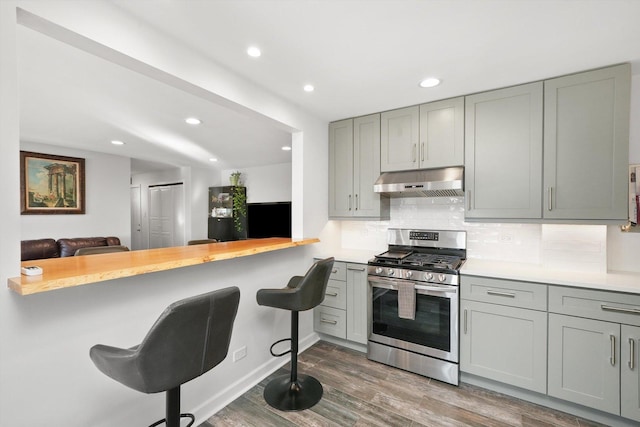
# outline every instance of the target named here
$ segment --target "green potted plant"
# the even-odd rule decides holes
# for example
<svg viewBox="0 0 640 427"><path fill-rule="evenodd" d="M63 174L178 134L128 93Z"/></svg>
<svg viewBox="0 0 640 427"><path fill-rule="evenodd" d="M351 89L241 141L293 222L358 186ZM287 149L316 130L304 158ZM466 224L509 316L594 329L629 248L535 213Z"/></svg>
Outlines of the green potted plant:
<svg viewBox="0 0 640 427"><path fill-rule="evenodd" d="M235 187L232 192L233 208L234 225L237 232L241 233L243 230L243 221L246 217L247 214L246 209L246 192L244 187Z"/></svg>
<svg viewBox="0 0 640 427"><path fill-rule="evenodd" d="M235 172L232 172L229 178L232 186L237 186L240 184L240 180L241 172L237 171L233 171Z"/></svg>

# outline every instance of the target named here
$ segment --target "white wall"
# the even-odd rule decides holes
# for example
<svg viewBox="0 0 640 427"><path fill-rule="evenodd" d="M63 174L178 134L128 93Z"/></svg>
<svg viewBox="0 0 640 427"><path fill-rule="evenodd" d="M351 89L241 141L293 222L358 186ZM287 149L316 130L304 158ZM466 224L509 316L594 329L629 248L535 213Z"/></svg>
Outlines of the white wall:
<svg viewBox="0 0 640 427"><path fill-rule="evenodd" d="M282 164L272 165L239 169L223 170L221 176L222 185L228 185L228 178L233 171L237 170L242 173L241 177L242 185L247 186L247 203L254 203L271 202L292 201L292 167L291 163L284 163Z"/></svg>
<svg viewBox="0 0 640 427"><path fill-rule="evenodd" d="M228 359L217 369L193 381L182 389L182 410L195 412L200 422L286 360L272 358L268 351L269 344L289 334L289 312L256 306L255 293L261 287L283 287L292 275L304 274L317 250L313 245L258 255L22 297L5 288L0 294L0 426L62 425L70 427L146 426L163 416L165 400L162 394L145 395L126 388L101 374L92 364L88 356L89 348L98 342L126 347L137 344L160 313L170 302L216 288L236 285L241 288L241 301L230 350L247 345L247 357L235 363ZM3 200L15 200L15 207L0 210L0 250L1 282L19 275L19 246L21 223L18 206L19 186L18 161L19 145L18 108L15 44L15 7L18 3L27 10L222 96L225 104L238 103L237 109L259 118L259 113L289 129L295 130L292 158L292 202L299 207L294 214L295 227L299 235L317 236L327 222L327 123L308 116L296 106L291 105L232 74L124 15L107 2L21 1L2 0L0 4L0 71L2 94L0 98L0 154ZM314 340L311 311L301 315L300 331L303 348Z"/></svg>
<svg viewBox="0 0 640 427"><path fill-rule="evenodd" d="M49 154L85 158L85 188L86 196L85 215L21 215L21 240L44 238L90 237L113 236L119 237L123 245L130 246L130 202L129 191L130 159L123 157L89 151L85 151L23 141L20 146L21 150Z"/></svg>

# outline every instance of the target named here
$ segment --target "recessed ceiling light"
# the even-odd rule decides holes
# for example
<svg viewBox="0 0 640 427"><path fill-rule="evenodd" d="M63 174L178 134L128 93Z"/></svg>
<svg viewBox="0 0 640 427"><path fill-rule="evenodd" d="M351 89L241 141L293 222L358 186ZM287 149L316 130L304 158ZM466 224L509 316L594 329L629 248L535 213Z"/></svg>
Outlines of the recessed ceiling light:
<svg viewBox="0 0 640 427"><path fill-rule="evenodd" d="M440 80L436 78L426 78L419 83L420 87L427 88L434 87L440 84Z"/></svg>
<svg viewBox="0 0 640 427"><path fill-rule="evenodd" d="M191 117L190 117L185 119L185 122L192 125L197 125L201 123L201 120L197 119L199 118Z"/></svg>
<svg viewBox="0 0 640 427"><path fill-rule="evenodd" d="M283 146L282 149L284 151L290 151L291 149L291 147L289 146Z"/></svg>
<svg viewBox="0 0 640 427"><path fill-rule="evenodd" d="M261 56L261 52L259 48L255 46L252 46L247 49L247 54L252 57L256 58Z"/></svg>
<svg viewBox="0 0 640 427"><path fill-rule="evenodd" d="M304 91L309 92L313 92L315 88L314 87L313 85L308 84L303 87Z"/></svg>
<svg viewBox="0 0 640 427"><path fill-rule="evenodd" d="M113 140L110 142L114 145L124 145L125 143L121 141L117 140Z"/></svg>
<svg viewBox="0 0 640 427"><path fill-rule="evenodd" d="M216 162L219 160L216 158L209 158L209 161L212 162Z"/></svg>

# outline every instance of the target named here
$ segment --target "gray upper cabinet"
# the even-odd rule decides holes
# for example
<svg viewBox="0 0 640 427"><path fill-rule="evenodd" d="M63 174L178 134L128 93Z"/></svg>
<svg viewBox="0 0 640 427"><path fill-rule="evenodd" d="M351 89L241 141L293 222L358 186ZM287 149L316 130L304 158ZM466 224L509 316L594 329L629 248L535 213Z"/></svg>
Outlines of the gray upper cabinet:
<svg viewBox="0 0 640 427"><path fill-rule="evenodd" d="M555 222L578 221L601 223L625 221L627 217L627 181L630 90L630 64L624 64L535 83L473 95L466 97L465 160L465 181L467 193L466 219L517 219Z"/></svg>
<svg viewBox="0 0 640 427"><path fill-rule="evenodd" d="M630 94L630 64L618 66L567 76L545 81L544 140L544 185L546 196L545 200L544 217L554 219L582 219L627 220L627 182Z"/></svg>
<svg viewBox="0 0 640 427"><path fill-rule="evenodd" d="M329 218L370 218L381 219L389 217L389 200L373 192L373 184L380 174L380 114L371 115L329 123Z"/></svg>
<svg viewBox="0 0 640 427"><path fill-rule="evenodd" d="M466 97L465 126L465 156L466 218L511 218L516 219L541 218L542 154L542 96L543 88L542 83L538 82L469 96Z"/></svg>
<svg viewBox="0 0 640 427"><path fill-rule="evenodd" d="M420 117L419 121L420 127L420 144L418 152L419 168L430 168L456 166L464 166L464 96L441 101L420 105L419 110Z"/></svg>
<svg viewBox="0 0 640 427"><path fill-rule="evenodd" d="M405 108L389 111L381 113L381 171L385 172L390 171L409 170L419 168L419 157L418 153L419 135L419 106L413 106Z"/></svg>
<svg viewBox="0 0 640 427"><path fill-rule="evenodd" d="M384 112L381 116L381 172L455 166L464 165L464 97L450 99Z"/></svg>

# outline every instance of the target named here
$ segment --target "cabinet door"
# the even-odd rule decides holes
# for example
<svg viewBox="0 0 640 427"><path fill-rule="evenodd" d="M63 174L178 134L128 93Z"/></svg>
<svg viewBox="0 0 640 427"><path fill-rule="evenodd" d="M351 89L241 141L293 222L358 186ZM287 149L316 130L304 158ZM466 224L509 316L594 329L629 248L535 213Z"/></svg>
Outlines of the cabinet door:
<svg viewBox="0 0 640 427"><path fill-rule="evenodd" d="M420 129L419 168L432 168L464 165L464 96L446 100L424 104L419 107L420 115L419 119Z"/></svg>
<svg viewBox="0 0 640 427"><path fill-rule="evenodd" d="M353 120L354 149L354 167L353 178L354 216L367 217L379 217L381 213L380 195L373 191L374 184L380 174L380 114L375 114L369 116L357 118Z"/></svg>
<svg viewBox="0 0 640 427"><path fill-rule="evenodd" d="M353 210L353 119L344 120L342 121L329 123L329 217L352 216Z"/></svg>
<svg viewBox="0 0 640 427"><path fill-rule="evenodd" d="M544 177L545 199L544 217L556 219L578 219L627 220L627 180L629 129L630 87L630 64L597 70L545 81Z"/></svg>
<svg viewBox="0 0 640 427"><path fill-rule="evenodd" d="M542 146L542 83L538 82L469 96L465 100L465 180L467 203L466 218L537 218L541 218Z"/></svg>
<svg viewBox="0 0 640 427"><path fill-rule="evenodd" d="M620 415L620 324L549 313L548 394L552 396L606 412Z"/></svg>
<svg viewBox="0 0 640 427"><path fill-rule="evenodd" d="M621 416L640 422L640 355L640 327L622 325L621 358Z"/></svg>
<svg viewBox="0 0 640 427"><path fill-rule="evenodd" d="M366 266L361 264L347 264L347 329L346 336L348 340L363 344L367 344L368 332L368 298L367 296L368 288Z"/></svg>
<svg viewBox="0 0 640 427"><path fill-rule="evenodd" d="M381 172L418 169L419 116L419 106L414 106L390 111L381 113Z"/></svg>
<svg viewBox="0 0 640 427"><path fill-rule="evenodd" d="M461 302L462 322L462 331L460 343L460 370L466 372L541 393L546 393L547 355L547 314L544 312L464 300Z"/></svg>

